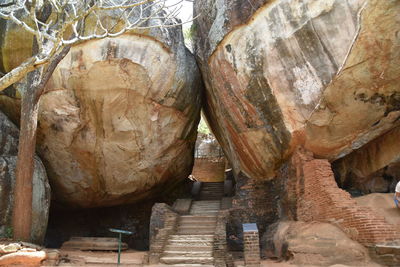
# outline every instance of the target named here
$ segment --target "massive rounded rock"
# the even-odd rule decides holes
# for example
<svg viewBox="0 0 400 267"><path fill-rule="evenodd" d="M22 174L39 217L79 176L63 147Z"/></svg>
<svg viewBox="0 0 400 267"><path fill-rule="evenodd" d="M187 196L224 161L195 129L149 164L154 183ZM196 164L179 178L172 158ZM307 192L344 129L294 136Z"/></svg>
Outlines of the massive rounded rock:
<svg viewBox="0 0 400 267"><path fill-rule="evenodd" d="M8 120L4 114L0 112L0 237L11 237L12 233L12 213L14 202L15 174L17 158L18 136L18 129ZM50 203L50 188L45 169L39 158L35 157L35 164L33 176L33 188L32 211L32 220L31 241L38 243L42 243L46 232Z"/></svg>
<svg viewBox="0 0 400 267"><path fill-rule="evenodd" d="M335 264L341 264L353 266L366 266L373 263L368 255L368 250L360 244L352 240L341 230L332 224L316 222L307 223L299 221L286 221L273 224L270 227L270 232L262 237L261 241L265 254L269 257L291 260L291 263L298 265L329 266Z"/></svg>
<svg viewBox="0 0 400 267"><path fill-rule="evenodd" d="M200 62L207 89L206 115L214 132L221 143L236 172L241 171L252 178L271 178L280 164L296 145L301 144L317 156L332 160L343 157L400 124L400 90L398 86L400 79L400 50L399 19L400 5L398 1L361 0L351 1L329 0L305 0L301 1L285 0L268 1L262 0L242 1L208 0L204 8L203 0L195 2L195 13L203 12L199 19L195 21L195 52Z"/></svg>
<svg viewBox="0 0 400 267"><path fill-rule="evenodd" d="M119 37L90 41L73 47L69 53L59 64L48 84L46 93L42 96L40 104L38 132L38 151L46 166L55 197L59 201L82 207L108 206L131 202L151 197L184 179L190 174L193 163L193 155L197 124L199 120L202 95L200 75L193 57L185 47L180 27L158 29L149 29L140 33L130 33ZM2 106L11 112L9 98L2 101Z"/></svg>

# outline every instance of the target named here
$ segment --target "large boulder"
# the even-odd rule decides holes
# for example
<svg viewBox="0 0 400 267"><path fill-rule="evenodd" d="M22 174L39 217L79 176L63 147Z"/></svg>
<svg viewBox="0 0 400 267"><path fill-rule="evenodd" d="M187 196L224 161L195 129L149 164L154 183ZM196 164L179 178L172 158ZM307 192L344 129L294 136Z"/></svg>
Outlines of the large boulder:
<svg viewBox="0 0 400 267"><path fill-rule="evenodd" d="M118 37L89 41L73 47L69 53L59 64L47 86L46 93L41 97L38 130L38 152L45 164L56 200L74 206L85 207L108 206L126 203L131 203L154 196L188 177L193 164L193 156L197 125L200 118L201 92L202 85L199 72L194 58L184 45L181 26L165 28L152 28L142 31L131 32ZM23 37L15 36L16 28L8 27L4 34L3 51L13 51L11 44L18 41ZM3 96L0 106L12 115L18 114L15 109L17 103ZM3 53L3 67L8 66L13 59ZM157 21L149 20L143 27L154 25ZM10 92L9 96L18 98L19 92ZM146 12L154 12L148 8Z"/></svg>
<svg viewBox="0 0 400 267"><path fill-rule="evenodd" d="M268 233L263 236L261 241L263 248L262 252L269 257L291 260L291 263L298 265L329 266L335 264L343 264L353 266L366 266L371 261L368 255L368 250L360 244L350 239L344 232L334 225L327 223L312 222L310 223L290 221L286 221L271 225Z"/></svg>
<svg viewBox="0 0 400 267"><path fill-rule="evenodd" d="M360 0L351 1L331 0L277 0L273 1L261 0L242 1L236 0L208 0L195 2L195 13L201 13L193 28L195 36L195 52L198 57L207 88L205 113L214 132L236 172L242 171L250 177L261 179L272 178L275 171L298 144L303 145L318 157L334 160L343 157L399 125L400 109L400 49L399 21L400 1Z"/></svg>
<svg viewBox="0 0 400 267"><path fill-rule="evenodd" d="M12 213L14 202L15 174L17 158L18 136L18 129L8 120L4 114L0 112L0 237L11 237L12 233ZM45 168L39 158L35 157L35 164L33 176L32 220L31 240L36 243L42 243L46 232L49 213L50 201L50 187L48 182Z"/></svg>

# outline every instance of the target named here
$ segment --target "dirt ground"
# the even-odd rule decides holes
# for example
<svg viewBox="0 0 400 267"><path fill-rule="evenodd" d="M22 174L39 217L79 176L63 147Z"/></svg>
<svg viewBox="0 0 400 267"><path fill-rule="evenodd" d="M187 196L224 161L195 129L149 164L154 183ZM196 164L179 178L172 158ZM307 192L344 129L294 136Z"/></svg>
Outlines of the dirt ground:
<svg viewBox="0 0 400 267"><path fill-rule="evenodd" d="M61 266L65 267L69 266L73 267L82 266L89 267L100 266L105 267L112 266L116 266L117 258L117 252L104 252L78 251L74 251L60 250L62 261L58 266ZM147 253L148 252L144 252L132 250L128 250L123 252L121 256L121 266L126 266L137 267L141 266L146 267L165 267L170 266L161 264L157 265L145 265L142 263L146 261ZM261 267L296 267L300 265L296 265L289 262L282 262L271 260L265 260L261 262ZM235 267L239 267L244 266L244 261L235 261ZM382 266L377 264L371 264L364 267L377 267ZM329 267L347 267L347 265L332 265ZM314 265L301 265L303 267L314 267Z"/></svg>
<svg viewBox="0 0 400 267"><path fill-rule="evenodd" d="M118 252L81 251L64 250L60 250L61 258L61 263L57 266L75 266L86 266L84 267L93 266L116 266L118 256ZM132 250L128 250L121 253L121 266L133 266L131 267L143 266L143 262L145 261L145 257L147 257L147 252L144 252Z"/></svg>

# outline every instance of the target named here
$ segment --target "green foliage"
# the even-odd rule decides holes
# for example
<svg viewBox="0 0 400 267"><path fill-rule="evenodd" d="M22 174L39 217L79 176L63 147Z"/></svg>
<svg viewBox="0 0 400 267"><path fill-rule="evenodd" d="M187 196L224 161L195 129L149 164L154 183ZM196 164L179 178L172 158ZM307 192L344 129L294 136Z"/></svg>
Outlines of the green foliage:
<svg viewBox="0 0 400 267"><path fill-rule="evenodd" d="M13 236L13 228L10 226L6 226L5 228L4 237L7 238L12 238Z"/></svg>
<svg viewBox="0 0 400 267"><path fill-rule="evenodd" d="M204 134L209 134L211 133L210 129L209 129L207 124L203 118L202 117L198 126L198 132Z"/></svg>
<svg viewBox="0 0 400 267"><path fill-rule="evenodd" d="M192 24L190 28L186 28L183 32L184 38L186 40L193 41L194 36L197 26L194 24Z"/></svg>

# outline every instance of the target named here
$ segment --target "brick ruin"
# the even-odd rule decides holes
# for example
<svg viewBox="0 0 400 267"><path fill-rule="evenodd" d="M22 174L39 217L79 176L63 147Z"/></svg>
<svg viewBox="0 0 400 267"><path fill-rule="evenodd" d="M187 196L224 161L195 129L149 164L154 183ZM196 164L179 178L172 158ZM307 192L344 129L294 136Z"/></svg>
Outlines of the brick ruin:
<svg viewBox="0 0 400 267"><path fill-rule="evenodd" d="M294 219L307 222L316 221L332 223L342 229L351 238L366 246L398 240L400 239L400 233L396 230L394 226L386 222L383 216L378 215L371 209L367 207L361 207L357 205L356 201L352 199L349 193L339 188L336 183L330 163L324 159L314 159L311 153L301 150L297 150L292 157L289 163L282 169L280 173L287 181L285 188L287 195L287 202L291 208L292 215Z"/></svg>
<svg viewBox="0 0 400 267"><path fill-rule="evenodd" d="M400 235L395 226L387 222L384 217L378 214L370 208L359 206L349 193L339 188L335 180L329 161L324 159L315 159L311 153L299 148L286 163L279 170L276 179L269 181L256 181L247 177L242 173L236 176L236 192L232 202L232 207L229 211L227 230L228 245L230 250L245 250L245 238L242 228L242 223L257 223L261 240L261 247L265 247L262 236L270 231L269 226L281 220L288 220L310 222L314 221L330 223L338 227L352 239L368 248L372 257L379 262L394 266L400 261L400 251L393 252L393 246L398 247Z"/></svg>
<svg viewBox="0 0 400 267"><path fill-rule="evenodd" d="M236 176L236 191L233 197L231 206L222 204L226 198L221 199L221 209L215 230L213 254L216 266L224 266L224 261L228 264L231 259L228 251L244 251L244 257L258 258L260 254L249 253L260 238L263 249L263 235L272 230L271 225L282 220L312 222L312 221L330 223L338 227L352 239L368 248L372 257L379 262L395 267L400 260L400 254L396 249L400 234L393 225L387 222L384 217L379 215L370 208L359 206L349 193L339 188L335 180L331 165L326 159L315 159L311 153L299 148L286 163L281 167L275 179L268 181L256 181L247 177L242 173ZM171 231L176 228L177 222L176 217L178 213L185 214L185 210L189 210L191 204L184 201L177 201L173 208L159 207L164 211L154 216L158 217L157 222L164 221L166 225L156 225L162 231L151 234L151 250L156 261L150 255L150 262L156 262L160 256L162 247ZM244 223L257 223L257 233L243 231ZM153 209L158 210L156 205Z"/></svg>

